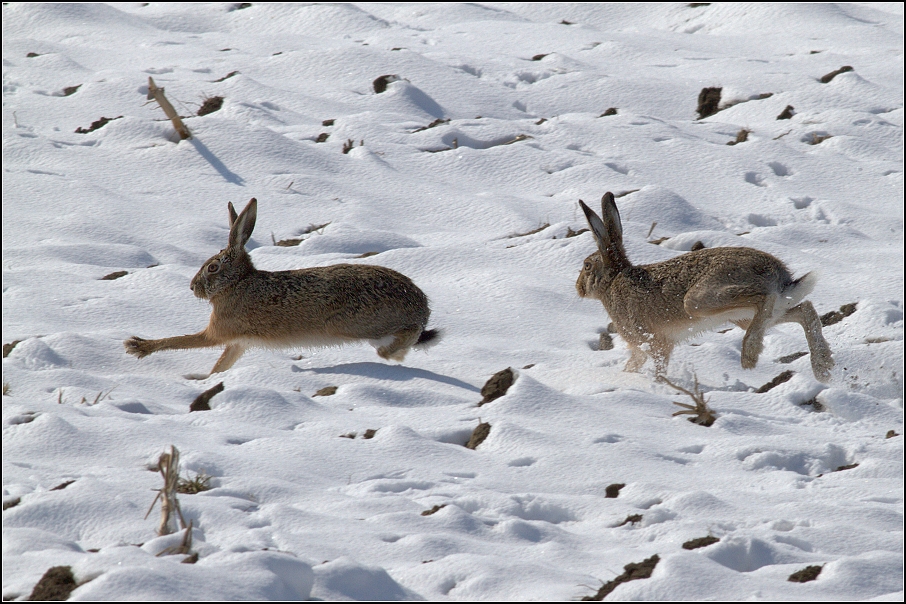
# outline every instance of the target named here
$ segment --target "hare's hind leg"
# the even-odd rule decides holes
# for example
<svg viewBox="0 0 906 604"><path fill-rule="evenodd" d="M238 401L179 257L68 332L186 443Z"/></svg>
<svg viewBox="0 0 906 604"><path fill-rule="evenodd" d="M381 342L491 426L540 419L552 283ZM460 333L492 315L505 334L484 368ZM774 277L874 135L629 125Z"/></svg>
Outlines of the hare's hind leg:
<svg viewBox="0 0 906 604"><path fill-rule="evenodd" d="M417 340L422 331L422 327L418 325L414 325L401 330L389 336L392 340L385 345L382 338L377 349L377 354L382 358L399 362L403 361L410 348Z"/></svg>
<svg viewBox="0 0 906 604"><path fill-rule="evenodd" d="M766 329L772 324L773 313L776 297L772 295L767 295L762 298L762 303L757 306L756 312L747 329L742 343L741 364L744 369L750 369L754 368L763 349L763 340Z"/></svg>
<svg viewBox="0 0 906 604"><path fill-rule="evenodd" d="M684 298L684 310L693 318L713 316L739 309L754 309L754 316L751 320L747 319L733 321L747 330L743 340L741 358L741 366L746 369L754 368L763 349L763 340L765 331L772 323L776 294L766 293L748 285L729 285L716 289L710 287L705 283L689 290Z"/></svg>
<svg viewBox="0 0 906 604"><path fill-rule="evenodd" d="M813 306L808 300L790 309L777 322L793 322L798 323L803 327L811 355L811 363L815 377L822 382L828 382L831 377L830 370L835 364L829 346L822 333L822 329L819 317Z"/></svg>
<svg viewBox="0 0 906 604"><path fill-rule="evenodd" d="M226 346L222 354L215 364L210 373L212 374L222 372L228 370L244 353L246 349L242 344L236 343L231 343Z"/></svg>

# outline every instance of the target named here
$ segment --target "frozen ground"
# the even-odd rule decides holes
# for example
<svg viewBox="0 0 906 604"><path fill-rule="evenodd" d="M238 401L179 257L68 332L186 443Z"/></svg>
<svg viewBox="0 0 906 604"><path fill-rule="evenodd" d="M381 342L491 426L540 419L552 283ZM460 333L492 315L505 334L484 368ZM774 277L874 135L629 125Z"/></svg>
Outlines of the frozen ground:
<svg viewBox="0 0 906 604"><path fill-rule="evenodd" d="M69 565L79 586L69 599L294 599L569 600L593 594L630 564L659 555L651 578L621 584L607 600L903 600L903 11L901 3L648 5L444 4L440 5L6 4L3 9L2 342L18 343L3 360L3 599L25 599L48 568ZM820 384L811 373L802 330L792 323L771 329L757 369L740 368L741 330L706 333L675 349L670 380L691 390L696 376L718 419L709 429L670 415L687 396L655 381L650 363L639 375L621 372L629 353L619 337L611 351L596 348L609 319L598 302L579 299L573 287L583 259L596 248L586 226L577 199L596 203L605 191L617 192L629 257L638 264L668 259L693 246L750 246L776 254L797 274L821 273L811 299L821 315L855 302L855 312L823 330L837 359L831 383ZM193 333L205 326L210 308L187 287L199 266L227 243L227 201L240 205L259 199L258 224L248 248L258 268L277 270L352 262L384 265L410 276L432 299L432 326L446 330L440 345L395 364L382 361L370 346L250 352L226 373L198 382L180 376L209 370L220 350L161 352L140 361L125 354L122 340ZM199 561L159 554L182 536L156 537L158 511L143 519L162 480L150 469L172 444L182 452L183 476L210 475L212 490L179 496ZM151 75L184 116L193 116L205 97L223 96L219 111L185 120L194 137L181 143L156 103L145 101ZM478 409L482 384L506 366L519 374L507 395ZM699 121L695 103L702 87L722 87L723 110ZM207 412L188 413L194 397L223 381ZM462 446L480 421L491 425L489 437L473 451ZM817 580L793 584L787 577L808 566L821 566ZM402 77L377 95L371 81L388 73ZM788 369L792 378L763 394L754 391ZM682 543L707 535L719 542L690 551ZM103 117L117 118L86 134L75 133ZM854 68L823 84L818 78L843 66ZM604 497L607 486L623 483L618 498ZM288 237L305 239L296 247L272 245Z"/></svg>

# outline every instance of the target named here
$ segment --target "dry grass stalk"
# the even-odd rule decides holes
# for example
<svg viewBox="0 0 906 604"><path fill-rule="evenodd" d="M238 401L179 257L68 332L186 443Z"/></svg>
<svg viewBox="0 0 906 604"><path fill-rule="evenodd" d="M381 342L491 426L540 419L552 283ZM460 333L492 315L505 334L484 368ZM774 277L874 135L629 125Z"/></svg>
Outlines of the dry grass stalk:
<svg viewBox="0 0 906 604"><path fill-rule="evenodd" d="M155 556L159 557L170 555L190 555L192 546L192 530L193 526L191 521L185 528L185 532L182 540L179 545L170 547L163 550Z"/></svg>
<svg viewBox="0 0 906 604"><path fill-rule="evenodd" d="M707 427L709 427L713 424L717 417L713 410L708 407L704 394L700 389L696 376L694 376L694 387L692 392L684 388L676 385L671 382L665 377L661 376L659 379L675 389L687 394L693 401L693 405L675 402L673 404L679 406L681 410L674 412L671 416L690 415L694 417L688 418L690 422Z"/></svg>
<svg viewBox="0 0 906 604"><path fill-rule="evenodd" d="M157 533L161 536L176 532L175 520L178 516L180 528L186 529L187 525L182 514L176 494L179 480L179 451L171 444L170 453L161 453L158 463L158 469L164 481L164 486L159 490L148 511L145 518L149 515L158 499L161 501L161 518Z"/></svg>
<svg viewBox="0 0 906 604"><path fill-rule="evenodd" d="M200 492L208 491L212 488L210 484L212 477L208 475L203 470L196 474L194 478L178 478L176 490L179 494L196 494Z"/></svg>
<svg viewBox="0 0 906 604"><path fill-rule="evenodd" d="M148 84L149 88L147 98L156 100L172 123L180 138L184 140L192 137L191 134L174 108L164 94L164 89L157 86L152 78L148 77Z"/></svg>

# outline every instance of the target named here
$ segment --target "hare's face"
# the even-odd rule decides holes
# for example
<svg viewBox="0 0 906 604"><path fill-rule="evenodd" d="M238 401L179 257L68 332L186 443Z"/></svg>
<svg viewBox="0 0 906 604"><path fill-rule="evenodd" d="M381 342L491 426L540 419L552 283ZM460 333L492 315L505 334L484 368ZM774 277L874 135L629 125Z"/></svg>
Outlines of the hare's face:
<svg viewBox="0 0 906 604"><path fill-rule="evenodd" d="M587 256L583 263L583 267L576 282L576 289L579 296L596 299L600 299L600 292L603 288L605 278L607 271L599 251Z"/></svg>
<svg viewBox="0 0 906 604"><path fill-rule="evenodd" d="M239 254L227 249L209 259L194 276L190 284L190 288L197 297L204 299L212 299L225 289L235 286L252 267L250 257L243 251Z"/></svg>

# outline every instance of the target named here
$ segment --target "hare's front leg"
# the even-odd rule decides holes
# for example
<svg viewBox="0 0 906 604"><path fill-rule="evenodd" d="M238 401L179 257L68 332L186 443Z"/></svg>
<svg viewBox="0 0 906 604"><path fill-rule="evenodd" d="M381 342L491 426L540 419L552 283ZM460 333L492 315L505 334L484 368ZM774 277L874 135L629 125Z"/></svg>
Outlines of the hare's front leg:
<svg viewBox="0 0 906 604"><path fill-rule="evenodd" d="M630 350L631 354L630 358L624 367L623 371L636 373L640 371L647 359L648 354L637 345L627 341L627 344Z"/></svg>
<svg viewBox="0 0 906 604"><path fill-rule="evenodd" d="M159 339L149 340L144 339L134 336L124 341L126 352L140 358L147 356L154 352L162 350L199 348L216 346L219 342L212 341L208 336L205 330L194 334Z"/></svg>

